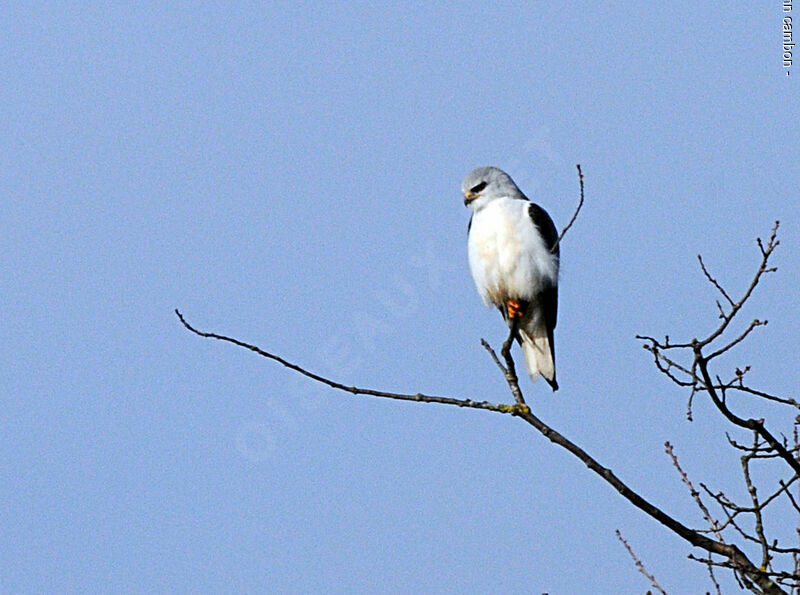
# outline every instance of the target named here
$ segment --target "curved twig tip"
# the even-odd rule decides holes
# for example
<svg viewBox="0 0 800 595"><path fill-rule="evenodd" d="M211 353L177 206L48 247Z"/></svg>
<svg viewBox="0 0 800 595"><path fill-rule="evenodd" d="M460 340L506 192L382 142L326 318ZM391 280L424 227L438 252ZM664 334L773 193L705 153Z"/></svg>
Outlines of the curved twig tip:
<svg viewBox="0 0 800 595"><path fill-rule="evenodd" d="M558 249L561 242L566 233L574 223L584 203L584 179L580 163L575 165L578 171L580 192L580 198L579 203L572 217L568 223L564 228L555 243L551 249L551 253L555 253Z"/></svg>
<svg viewBox="0 0 800 595"><path fill-rule="evenodd" d="M204 333L196 329L189 324L184 317L177 307L174 312L184 327L191 332L200 336L209 336L209 333Z"/></svg>

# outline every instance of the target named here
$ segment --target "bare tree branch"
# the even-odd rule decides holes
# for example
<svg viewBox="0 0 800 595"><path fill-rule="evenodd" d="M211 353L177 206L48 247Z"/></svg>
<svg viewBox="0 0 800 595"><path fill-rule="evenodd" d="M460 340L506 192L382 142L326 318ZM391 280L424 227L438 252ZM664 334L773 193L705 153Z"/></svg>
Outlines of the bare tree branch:
<svg viewBox="0 0 800 595"><path fill-rule="evenodd" d="M256 346L228 336L198 330L189 324L177 308L175 313L185 328L201 337L214 339L234 344L254 352L261 356L271 359L292 370L329 387L356 395L364 395L398 400L453 405L461 407L486 410L501 413L516 414L516 407L511 405L495 404L485 401L476 401L469 399L460 399L419 393L413 394L397 393L350 386L334 381L309 371L296 364L288 361L277 355L268 352Z"/></svg>
<svg viewBox="0 0 800 595"><path fill-rule="evenodd" d="M794 427L794 445L790 447L786 438L770 430L764 418L745 418L733 412L727 399L729 390L799 409L800 405L796 399L778 396L747 386L744 379L751 366L736 368L731 380L726 382L710 370L710 363L744 342L755 329L766 324L766 320L754 319L737 335L730 339L729 331L731 324L751 297L764 275L777 270L769 261L779 243L777 237L779 222L775 222L767 242L757 240L761 259L749 284L737 300L708 270L702 256L698 256L700 267L705 277L723 297L727 307L716 301L720 316L718 325L702 339L673 343L668 336L662 341L646 335L637 336L651 355L657 369L675 384L690 390L688 415L691 420L691 401L697 393L706 393L716 408L729 423L752 433L751 445L741 444L726 433L730 446L741 452L740 459L744 482L750 501L747 506L734 503L721 492L713 493L703 483L699 484L722 511L723 520L716 519L703 502L667 444L667 450L711 529L702 533L713 534L720 543L725 529L735 532L733 536L758 545L761 551L759 570L762 575L756 576L731 558L715 559L710 553L707 558L689 557L707 565L715 588L719 588L712 569L722 567L732 569L741 586L757 593L768 592L761 579L767 577L780 587L784 585L800 595L800 548L780 546L777 539L770 539L767 534L766 514L771 504L784 494L795 510L800 512L800 506L789 488L800 478L800 461L798 457L797 422ZM761 497L752 473L752 465L757 461L769 462L777 460L788 465L793 475ZM792 555L791 572L774 567L775 563L789 565L786 560L787 555Z"/></svg>
<svg viewBox="0 0 800 595"><path fill-rule="evenodd" d="M721 336L752 294L764 274L774 272L776 268L769 265L769 260L780 241L776 238L780 222L776 221L772 229L766 245L758 238L757 242L761 255L761 261L749 285L739 300L735 302L714 277L709 274L701 258L701 267L709 281L722 292L731 303L731 309L727 314L723 313L722 320L718 327L703 339L693 339L689 342L681 343L670 343L668 337L663 343L647 335L637 335L637 338L649 342L642 346L653 354L657 368L679 386L691 386L693 390L702 390L708 393L713 403L728 421L742 428L757 432L795 472L800 474L800 462L775 437L766 427L764 419L744 419L733 413L727 405L725 398L727 386L720 381L715 384L712 380L708 368L708 363L745 339L753 329L766 323L757 319L752 322L743 333L727 344L707 356L703 354L703 349ZM663 351L689 348L694 356L691 368L678 364L671 358L667 358ZM675 368L688 377L685 381L671 373ZM740 386L737 390L743 390Z"/></svg>
<svg viewBox="0 0 800 595"><path fill-rule="evenodd" d="M704 381L707 392L721 413L734 425L757 432L760 437L767 441L770 445L787 463L796 473L800 474L800 463L773 435L765 426L763 419L744 419L732 413L715 389L709 375L707 366L708 360L702 356L699 344L695 348L696 360ZM724 395L724 389L720 394Z"/></svg>
<svg viewBox="0 0 800 595"><path fill-rule="evenodd" d="M749 578L767 594L774 595L784 592L771 578L753 564L736 545L721 543L687 527L646 500L623 482L608 468L603 466L581 448L534 415L523 401L514 405L497 405L485 401L477 402L472 400L421 394L406 394L348 386L306 370L300 366L256 346L228 336L198 330L189 324L177 309L176 314L185 328L198 336L228 342L247 349L274 361L311 379L341 391L356 395L364 395L401 400L445 404L511 414L524 420L550 441L570 452L609 484L629 502L694 546L730 559L732 565ZM507 370L505 376L512 394L523 396L516 376ZM509 354L507 362L513 364Z"/></svg>

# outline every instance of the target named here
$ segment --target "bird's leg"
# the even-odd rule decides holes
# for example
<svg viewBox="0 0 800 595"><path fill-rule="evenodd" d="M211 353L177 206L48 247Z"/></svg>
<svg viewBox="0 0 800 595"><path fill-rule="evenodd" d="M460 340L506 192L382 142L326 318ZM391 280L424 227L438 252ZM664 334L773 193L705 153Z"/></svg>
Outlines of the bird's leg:
<svg viewBox="0 0 800 595"><path fill-rule="evenodd" d="M518 378L511 352L514 340L519 338L518 330L525 306L517 300L510 299L506 301L506 308L507 318L510 329L509 335L502 347L501 353L506 363L507 369L507 377L512 387L516 387L516 391L512 388L517 405L527 407L518 385Z"/></svg>
<svg viewBox="0 0 800 595"><path fill-rule="evenodd" d="M510 329L509 336L503 344L501 352L507 362L510 360L510 350L513 344L514 339L518 337L519 316L509 317L509 323ZM513 370L513 362L510 363Z"/></svg>
<svg viewBox="0 0 800 595"><path fill-rule="evenodd" d="M517 336L518 318L509 318L510 328L510 332L508 337L504 343L502 348L501 353L508 364L510 369L514 370L513 361L511 358L510 351L514 340Z"/></svg>
<svg viewBox="0 0 800 595"><path fill-rule="evenodd" d="M506 377L510 385L518 407L524 407L526 411L529 411L518 385L518 378L515 367L514 361L511 355L511 349L514 339L518 337L517 333L520 317L509 318L510 326L510 332L508 337L502 346L501 353L506 363Z"/></svg>
<svg viewBox="0 0 800 595"><path fill-rule="evenodd" d="M518 337L518 329L520 317L517 309L514 316L511 315L512 309L510 300L508 306L509 318L508 318L510 329L509 336L503 344L501 353L506 363L508 375L512 378L515 384L518 380L513 359L511 355L511 349L514 339ZM514 394L519 404L524 404L522 397Z"/></svg>

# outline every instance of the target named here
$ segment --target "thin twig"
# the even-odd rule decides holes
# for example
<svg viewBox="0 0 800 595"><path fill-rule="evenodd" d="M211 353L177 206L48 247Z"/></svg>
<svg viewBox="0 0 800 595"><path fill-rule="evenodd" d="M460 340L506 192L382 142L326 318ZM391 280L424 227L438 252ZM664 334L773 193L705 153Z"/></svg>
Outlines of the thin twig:
<svg viewBox="0 0 800 595"><path fill-rule="evenodd" d="M744 540L762 545L764 545L760 539L749 534L736 522L736 518L742 514L753 514L756 508L736 505L722 493L713 494L705 484L701 483L701 486L707 494L717 502L727 519L725 522L718 524L720 532L731 526ZM786 547L777 546L777 540L774 543L768 546L769 552L780 553L800 554L800 548ZM779 495L784 492L791 497L788 491L783 487L759 504L760 511L763 511L765 507ZM792 481L798 477L796 475Z"/></svg>
<svg viewBox="0 0 800 595"><path fill-rule="evenodd" d="M481 339L481 343L488 352L495 363L503 374L509 386L512 386L512 394L517 404L517 407L528 411L528 409L518 383L518 379L515 371L513 367L514 363L510 355L507 351L505 344L502 352L507 363L506 367L501 363L496 353L486 340Z"/></svg>
<svg viewBox="0 0 800 595"><path fill-rule="evenodd" d="M718 327L701 340L695 339L689 342L677 343L662 343L649 336L637 335L638 339L651 341L661 349L670 349L695 348L698 344L701 348L711 343L720 336L748 300L764 274L777 271L776 267L767 266L769 259L774 251L780 244L777 234L780 222L776 220L772 229L766 247L759 237L757 241L762 257L760 264L749 285L739 300L731 305L731 310L727 313L722 312L721 317L722 321Z"/></svg>
<svg viewBox="0 0 800 595"><path fill-rule="evenodd" d="M790 496L788 489L800 476L794 475L788 482L781 480L778 482L781 487L774 492L768 497L761 502L760 506L763 511L772 501L777 499L783 492ZM795 509L800 513L800 509ZM796 547L792 551L797 549ZM790 551L788 548L786 551Z"/></svg>
<svg viewBox="0 0 800 595"><path fill-rule="evenodd" d="M566 233L574 223L584 203L584 179L580 164L576 165L578 171L580 191L580 198L579 203L572 217L559 236L557 240L551 249L551 253L555 254L558 251L560 243Z"/></svg>
<svg viewBox="0 0 800 595"><path fill-rule="evenodd" d="M665 375L677 385L683 387L695 387L697 383L697 377L693 370L691 370L664 355L660 350L664 346L657 343L649 345L645 343L642 347L653 355L655 364L659 371ZM692 380L682 380L675 375L671 370L674 368L687 375ZM645 339L652 342L653 338L647 338L637 335L636 339Z"/></svg>
<svg viewBox="0 0 800 595"><path fill-rule="evenodd" d="M786 397L780 397L742 385L732 384L728 386L729 389L743 392L772 401L792 406L800 410L800 402L792 398Z"/></svg>
<svg viewBox="0 0 800 595"><path fill-rule="evenodd" d="M769 552L769 546L764 532L762 512L763 504L759 503L756 486L752 482L750 471L750 466L751 456L746 454L740 458L742 467L744 480L753 505L752 514L754 514L756 535L762 551L762 562L760 566L765 569L769 568L771 558ZM758 446L759 437L757 432L753 432L754 442L754 448Z"/></svg>
<svg viewBox="0 0 800 595"><path fill-rule="evenodd" d="M507 373L506 367L501 363L494 350L491 346L485 339L481 338L481 344L488 352L499 369L505 374Z"/></svg>
<svg viewBox="0 0 800 595"><path fill-rule="evenodd" d="M625 548L632 559L638 571L647 578L653 588L663 595L667 595L666 591L663 589L655 578L653 574L649 573L642 562L635 553L629 543L624 538L619 530L615 530L616 536Z"/></svg>
<svg viewBox="0 0 800 595"><path fill-rule="evenodd" d="M786 494L792 505L795 510L800 514L800 506L792 495L790 491L788 490L789 484L787 484L781 480L780 483L783 488L786 489ZM796 475L791 481L798 479ZM800 547L797 552L800 553Z"/></svg>
<svg viewBox="0 0 800 595"><path fill-rule="evenodd" d="M697 257L703 273L707 279L723 296L726 299L730 306L734 306L735 304L731 298L714 277L711 276L704 263L702 257L702 255L698 254ZM724 317L724 313L720 305L718 304L719 311Z"/></svg>
<svg viewBox="0 0 800 595"><path fill-rule="evenodd" d="M712 516L710 512L702 500L699 493L694 486L687 474L682 468L670 442L665 442L665 451L671 459L674 466L678 472L683 482L689 490L691 496L701 511L705 519L718 541L724 544L724 540L720 532L719 523Z"/></svg>
<svg viewBox="0 0 800 595"><path fill-rule="evenodd" d="M698 342L701 348L709 344L722 334L739 311L749 299L764 273L776 272L777 268L768 266L769 259L775 249L781 243L776 238L780 222L776 221L771 231L770 237L765 248L760 238L756 239L762 255L762 260L750 284L740 299L731 305L731 310L723 317L722 322L718 327L705 338Z"/></svg>
<svg viewBox="0 0 800 595"><path fill-rule="evenodd" d="M708 562L707 567L710 579L715 588L716 595L722 595L721 589L719 584L716 578L712 564L712 559L710 553L707 558Z"/></svg>
<svg viewBox="0 0 800 595"><path fill-rule="evenodd" d="M729 343L711 354L705 358L709 361L721 355L743 341L754 329L760 326L764 326L769 322L765 320L763 321L755 318L750 324L745 331Z"/></svg>

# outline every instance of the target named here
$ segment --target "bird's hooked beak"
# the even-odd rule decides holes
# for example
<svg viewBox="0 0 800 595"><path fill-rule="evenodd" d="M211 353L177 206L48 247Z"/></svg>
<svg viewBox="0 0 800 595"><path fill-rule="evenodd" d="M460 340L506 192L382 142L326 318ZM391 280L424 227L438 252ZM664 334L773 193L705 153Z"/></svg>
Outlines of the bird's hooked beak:
<svg viewBox="0 0 800 595"><path fill-rule="evenodd" d="M465 198L464 199L464 205L467 206L474 200L478 197L478 194L468 190L464 194Z"/></svg>

